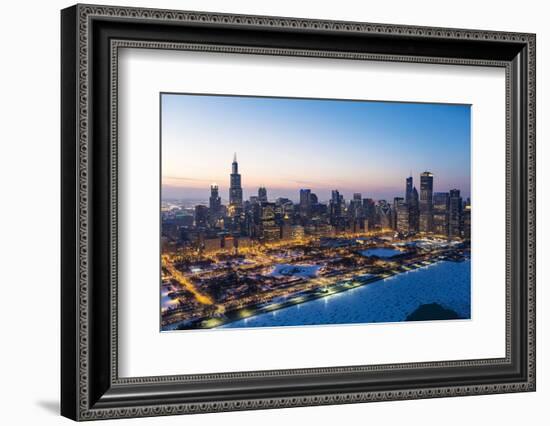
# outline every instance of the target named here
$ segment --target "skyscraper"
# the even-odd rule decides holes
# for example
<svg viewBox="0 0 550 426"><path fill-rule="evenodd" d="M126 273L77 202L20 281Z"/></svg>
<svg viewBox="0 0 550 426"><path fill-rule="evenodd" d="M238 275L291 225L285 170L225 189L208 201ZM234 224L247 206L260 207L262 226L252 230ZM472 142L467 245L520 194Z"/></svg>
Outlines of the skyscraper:
<svg viewBox="0 0 550 426"><path fill-rule="evenodd" d="M403 197L394 197L392 208L392 227L397 230L397 217L398 207L399 205L404 203L405 202Z"/></svg>
<svg viewBox="0 0 550 426"><path fill-rule="evenodd" d="M276 221L275 203L264 202L261 206L261 239L267 242L275 241L280 239L281 234L281 230Z"/></svg>
<svg viewBox="0 0 550 426"><path fill-rule="evenodd" d="M351 219L355 220L359 219L363 217L362 200L362 198L361 193L354 193L352 199L350 203L348 214Z"/></svg>
<svg viewBox="0 0 550 426"><path fill-rule="evenodd" d="M376 222L376 214L375 203L373 199L369 198L364 198L363 201L363 213L368 224L368 228L371 229L373 228ZM365 229L366 232L369 229Z"/></svg>
<svg viewBox="0 0 550 426"><path fill-rule="evenodd" d="M468 240L471 238L471 207L470 203L468 198L468 200L465 204L462 213L462 237Z"/></svg>
<svg viewBox="0 0 550 426"><path fill-rule="evenodd" d="M419 228L419 198L417 188L413 187L410 198L410 202L408 203L409 213L409 232L418 232Z"/></svg>
<svg viewBox="0 0 550 426"><path fill-rule="evenodd" d="M454 237L459 237L461 234L461 225L462 203L462 199L460 196L460 190L456 189L452 189L449 194L449 236Z"/></svg>
<svg viewBox="0 0 550 426"><path fill-rule="evenodd" d="M410 203L412 195L413 187L413 177L411 176L407 178L406 179L406 186L405 201L407 204Z"/></svg>
<svg viewBox="0 0 550 426"><path fill-rule="evenodd" d="M195 226L198 228L204 228L207 226L208 214L208 207L204 205L198 205L196 206L195 207Z"/></svg>
<svg viewBox="0 0 550 426"><path fill-rule="evenodd" d="M376 206L376 210L378 219L379 226L384 229L388 229L392 227L392 212L390 204L385 200L380 200Z"/></svg>
<svg viewBox="0 0 550 426"><path fill-rule="evenodd" d="M300 192L300 206L299 204L300 216L304 217L305 218L309 217L311 209L311 190L309 189L301 189Z"/></svg>
<svg viewBox="0 0 550 426"><path fill-rule="evenodd" d="M261 202L267 202L268 200L267 195L267 191L265 187L260 187L258 190L258 201Z"/></svg>
<svg viewBox="0 0 550 426"><path fill-rule="evenodd" d="M433 174L427 171L420 174L420 188L419 211L419 232L431 232L432 228L433 218Z"/></svg>
<svg viewBox="0 0 550 426"><path fill-rule="evenodd" d="M211 215L215 216L219 215L221 208L221 198L219 195L219 190L218 185L214 184L212 184L210 188L211 192L209 200L209 206Z"/></svg>
<svg viewBox="0 0 550 426"><path fill-rule="evenodd" d="M338 225L342 216L343 211L342 206L342 198L338 190L332 190L330 202L330 209L329 214L330 212L331 225Z"/></svg>
<svg viewBox="0 0 550 426"><path fill-rule="evenodd" d="M396 208L396 231L404 233L408 233L411 231L410 224L410 210L409 206L403 199L397 196L395 210Z"/></svg>
<svg viewBox="0 0 550 426"><path fill-rule="evenodd" d="M241 176L238 172L238 165L237 158L235 153L232 165L232 172L230 176L229 202L231 211L234 213L242 208L243 200L243 193L241 183Z"/></svg>
<svg viewBox="0 0 550 426"><path fill-rule="evenodd" d="M449 193L445 192L436 192L433 196L433 232L442 235L448 235L448 227L449 223L448 219L449 209Z"/></svg>

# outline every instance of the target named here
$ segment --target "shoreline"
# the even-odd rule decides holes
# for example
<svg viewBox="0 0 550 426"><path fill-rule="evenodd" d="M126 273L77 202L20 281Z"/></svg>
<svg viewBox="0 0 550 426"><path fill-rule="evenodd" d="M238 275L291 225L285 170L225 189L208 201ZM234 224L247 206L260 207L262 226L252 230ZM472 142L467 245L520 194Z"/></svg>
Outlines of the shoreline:
<svg viewBox="0 0 550 426"><path fill-rule="evenodd" d="M255 317L263 314L270 313L290 307L295 306L358 288L405 273L433 265L444 261L457 262L462 262L470 258L467 256L463 256L458 260L447 255L444 259L436 258L399 266L400 267L382 274L372 275L368 278L360 276L348 279L344 279L321 289L320 288L309 290L289 297L288 300L263 304L252 305L230 311L224 314L224 317L214 318L204 318L196 320L198 324L209 323L208 325L191 325L185 326L180 323L176 323L161 329L162 332L171 331L198 330L209 330L217 328L242 320Z"/></svg>

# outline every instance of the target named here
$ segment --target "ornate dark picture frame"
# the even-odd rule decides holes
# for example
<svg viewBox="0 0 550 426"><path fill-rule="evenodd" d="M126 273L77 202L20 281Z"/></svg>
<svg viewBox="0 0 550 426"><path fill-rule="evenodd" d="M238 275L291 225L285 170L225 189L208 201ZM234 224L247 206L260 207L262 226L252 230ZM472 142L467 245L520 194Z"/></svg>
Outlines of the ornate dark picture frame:
<svg viewBox="0 0 550 426"><path fill-rule="evenodd" d="M62 89L62 177L62 264L61 303L62 337L61 414L75 420L85 420L376 401L528 391L535 391L535 35L531 34L253 16L83 5L77 5L61 11ZM507 202L506 223L506 354L505 358L422 363L354 366L199 375L123 378L118 377L117 338L117 52L120 47L191 50L372 60L503 67L506 71L507 146L506 183Z"/></svg>

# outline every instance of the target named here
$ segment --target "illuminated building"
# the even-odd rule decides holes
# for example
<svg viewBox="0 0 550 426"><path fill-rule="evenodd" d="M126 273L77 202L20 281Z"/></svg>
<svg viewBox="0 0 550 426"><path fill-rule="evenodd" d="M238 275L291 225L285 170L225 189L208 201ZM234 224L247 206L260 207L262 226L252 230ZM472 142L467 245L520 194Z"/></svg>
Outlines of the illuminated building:
<svg viewBox="0 0 550 426"><path fill-rule="evenodd" d="M238 171L238 165L237 158L235 152L234 158L232 164L232 172L230 175L229 203L229 211L231 216L234 216L239 213L242 209L243 201L243 194L241 182L241 176Z"/></svg>
<svg viewBox="0 0 550 426"><path fill-rule="evenodd" d="M219 195L219 190L218 185L212 184L210 188L211 194L210 192L209 205L209 219L211 226L216 226L216 222L220 219L221 215L221 198Z"/></svg>
<svg viewBox="0 0 550 426"><path fill-rule="evenodd" d="M468 200L465 205L462 214L462 237L468 240L471 238L471 207L470 203L468 198Z"/></svg>
<svg viewBox="0 0 550 426"><path fill-rule="evenodd" d="M332 190L330 203L331 205L331 216L340 217L342 214L342 198L338 190Z"/></svg>
<svg viewBox="0 0 550 426"><path fill-rule="evenodd" d="M321 236L328 237L333 235L334 233L333 227L329 224L325 223L320 223L322 224L317 224L316 227L315 233L317 236Z"/></svg>
<svg viewBox="0 0 550 426"><path fill-rule="evenodd" d="M346 221L344 216L345 210L345 204L343 197L338 190L332 190L331 197L329 204L329 208L330 224L334 226L337 231L344 231L346 227Z"/></svg>
<svg viewBox="0 0 550 426"><path fill-rule="evenodd" d="M350 201L349 216L352 220L357 220L363 217L362 198L361 194L359 193L354 193L353 196L352 200Z"/></svg>
<svg viewBox="0 0 550 426"><path fill-rule="evenodd" d="M212 184L210 188L211 192L209 200L209 206L211 213L219 213L221 209L221 199L219 195L219 190L218 185L214 184Z"/></svg>
<svg viewBox="0 0 550 426"><path fill-rule="evenodd" d="M275 207L276 209L275 203L268 203L262 203L261 208L261 237L263 241L268 242L279 240L281 235L281 231L279 226L276 221Z"/></svg>
<svg viewBox="0 0 550 426"><path fill-rule="evenodd" d="M268 200L267 195L267 191L265 187L260 187L258 190L258 201L261 202L267 202Z"/></svg>
<svg viewBox="0 0 550 426"><path fill-rule="evenodd" d="M259 203L251 203L249 208L245 215L245 227L246 231L245 234L253 238L257 239L261 237L261 207Z"/></svg>
<svg viewBox="0 0 550 426"><path fill-rule="evenodd" d="M462 199L460 196L460 190L456 189L452 189L449 194L450 195L449 200L449 236L454 237L459 237L461 234L461 226L462 204Z"/></svg>
<svg viewBox="0 0 550 426"><path fill-rule="evenodd" d="M397 229L397 208L400 203L404 203L404 199L401 197L394 197L392 209L392 225L393 229Z"/></svg>
<svg viewBox="0 0 550 426"><path fill-rule="evenodd" d="M237 240L237 248L246 248L251 247L253 243L251 239L248 237L239 237Z"/></svg>
<svg viewBox="0 0 550 426"><path fill-rule="evenodd" d="M376 212L375 203L373 199L369 198L363 198L363 214L367 220L363 223L368 227L363 228L367 231L369 229L373 229L376 222Z"/></svg>
<svg viewBox="0 0 550 426"><path fill-rule="evenodd" d="M419 211L419 232L432 232L433 216L433 174L427 171L420 174L420 188Z"/></svg>
<svg viewBox="0 0 550 426"><path fill-rule="evenodd" d="M311 200L311 190L309 189L301 189L300 192L300 202L299 206L300 216L304 218L308 218L310 214Z"/></svg>
<svg viewBox="0 0 550 426"><path fill-rule="evenodd" d="M200 228L205 228L207 227L208 219L208 207L203 205L198 205L196 206L195 207L195 227Z"/></svg>
<svg viewBox="0 0 550 426"><path fill-rule="evenodd" d="M281 197L276 200L276 204L281 207L282 216L288 216L288 218L292 219L294 215L294 205L292 201L290 199L286 198L281 198Z"/></svg>
<svg viewBox="0 0 550 426"><path fill-rule="evenodd" d="M363 222L363 228L364 232L368 232L369 230L369 225L370 227L369 220L370 219L364 219Z"/></svg>
<svg viewBox="0 0 550 426"><path fill-rule="evenodd" d="M410 177L406 178L406 190L405 195L406 193L405 199L405 201L408 205L411 201L411 200L413 189L413 178L412 176L408 176Z"/></svg>
<svg viewBox="0 0 550 426"><path fill-rule="evenodd" d="M440 235L448 235L449 221L449 193L445 192L436 192L433 196L433 232Z"/></svg>
<svg viewBox="0 0 550 426"><path fill-rule="evenodd" d="M413 188L411 192L410 201L408 205L409 211L409 232L418 232L419 228L419 198L418 193L416 187Z"/></svg>
<svg viewBox="0 0 550 426"><path fill-rule="evenodd" d="M305 235L305 230L303 226L299 225L293 225L291 231L292 239L303 239Z"/></svg>
<svg viewBox="0 0 550 426"><path fill-rule="evenodd" d="M221 242L222 242L221 238L217 237L215 238L208 238L203 240L203 250L208 253L209 252L217 251L221 249Z"/></svg>
<svg viewBox="0 0 550 426"><path fill-rule="evenodd" d="M312 207L317 204L318 204L318 198L316 194L311 192L309 196L310 200L310 207Z"/></svg>
<svg viewBox="0 0 550 426"><path fill-rule="evenodd" d="M283 219L281 227L281 239L284 240L288 240L292 239L292 223L290 219L286 216Z"/></svg>
<svg viewBox="0 0 550 426"><path fill-rule="evenodd" d="M384 229L388 229L392 228L392 214L391 207L386 200L379 200L379 201L376 207L379 226Z"/></svg>
<svg viewBox="0 0 550 426"><path fill-rule="evenodd" d="M396 212L396 231L403 233L407 233L411 232L409 215L410 211L408 204L401 198L397 199Z"/></svg>

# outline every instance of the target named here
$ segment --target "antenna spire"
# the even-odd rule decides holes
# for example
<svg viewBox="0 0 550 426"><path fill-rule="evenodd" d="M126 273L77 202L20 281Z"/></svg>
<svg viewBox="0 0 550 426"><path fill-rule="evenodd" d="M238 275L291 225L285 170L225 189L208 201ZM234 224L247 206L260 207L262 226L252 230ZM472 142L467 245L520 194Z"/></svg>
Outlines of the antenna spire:
<svg viewBox="0 0 550 426"><path fill-rule="evenodd" d="M233 161L235 164L237 161L237 155L235 151Z"/></svg>

